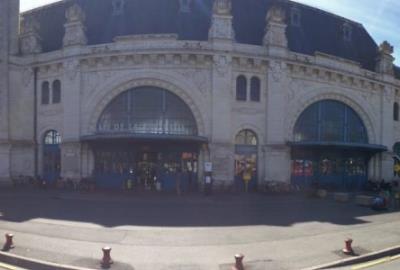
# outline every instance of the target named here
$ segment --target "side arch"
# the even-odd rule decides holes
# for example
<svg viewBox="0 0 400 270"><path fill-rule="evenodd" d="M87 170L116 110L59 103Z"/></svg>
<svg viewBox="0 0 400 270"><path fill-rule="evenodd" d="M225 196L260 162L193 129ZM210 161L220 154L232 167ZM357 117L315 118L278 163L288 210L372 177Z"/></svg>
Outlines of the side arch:
<svg viewBox="0 0 400 270"><path fill-rule="evenodd" d="M366 128L368 137L369 139L369 143L377 143L377 139L375 130L371 119L368 112L364 107L359 105L359 102L349 97L342 94L336 93L325 93L321 94L319 93L315 93L311 95L308 95L299 100L296 108L290 116L286 132L288 140L293 140L293 133L295 125L301 114L311 105L317 102L325 100L333 100L341 102L345 104L351 108L356 112L363 122Z"/></svg>

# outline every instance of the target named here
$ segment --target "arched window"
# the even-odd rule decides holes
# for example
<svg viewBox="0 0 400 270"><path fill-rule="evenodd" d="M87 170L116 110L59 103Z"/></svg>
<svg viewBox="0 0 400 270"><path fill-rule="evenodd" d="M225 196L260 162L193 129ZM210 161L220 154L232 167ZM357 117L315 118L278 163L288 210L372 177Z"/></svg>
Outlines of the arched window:
<svg viewBox="0 0 400 270"><path fill-rule="evenodd" d="M247 80L245 76L241 75L237 77L236 84L236 100L241 101L246 101L247 99Z"/></svg>
<svg viewBox="0 0 400 270"><path fill-rule="evenodd" d="M241 131L236 135L235 142L236 145L247 145L256 146L258 143L258 141L256 133L251 130L247 129Z"/></svg>
<svg viewBox="0 0 400 270"><path fill-rule="evenodd" d="M297 142L337 142L360 143L368 143L368 138L366 129L361 119L355 111L344 103L332 100L324 100L310 105L300 116L296 123L294 130L294 140Z"/></svg>
<svg viewBox="0 0 400 270"><path fill-rule="evenodd" d="M49 104L50 100L50 86L48 81L46 81L42 83L41 96L41 104L45 105Z"/></svg>
<svg viewBox="0 0 400 270"><path fill-rule="evenodd" d="M301 26L301 14L299 8L295 7L292 7L291 10L290 19L291 17L291 25L294 26L298 27Z"/></svg>
<svg viewBox="0 0 400 270"><path fill-rule="evenodd" d="M260 88L261 82L260 84L260 79L256 77L252 77L251 79L250 96L251 101L256 101L256 102L260 101Z"/></svg>
<svg viewBox="0 0 400 270"><path fill-rule="evenodd" d="M47 132L46 133L44 137L44 144L47 145L57 145L61 144L61 138L60 134L56 131L55 130L51 130Z"/></svg>
<svg viewBox="0 0 400 270"><path fill-rule="evenodd" d="M60 103L61 101L61 84L60 80L55 80L52 85L52 103Z"/></svg>
<svg viewBox="0 0 400 270"><path fill-rule="evenodd" d="M193 114L191 110L184 101L174 94L166 90L155 87L139 87L124 92L115 98L105 109L99 119L96 130L100 133L122 133L145 134L185 135L190 136L197 136L197 125Z"/></svg>
<svg viewBox="0 0 400 270"><path fill-rule="evenodd" d="M352 38L352 27L350 23L346 22L343 26L342 30L343 32L343 37L344 41L349 42L351 42Z"/></svg>
<svg viewBox="0 0 400 270"><path fill-rule="evenodd" d="M122 14L124 10L125 0L113 0L112 3L112 9L113 7L112 12L113 10L112 14L115 16L121 15Z"/></svg>
<svg viewBox="0 0 400 270"><path fill-rule="evenodd" d="M189 13L191 10L191 0L180 0L180 12L185 13Z"/></svg>
<svg viewBox="0 0 400 270"><path fill-rule="evenodd" d="M399 121L399 104L396 102L394 102L393 109L393 120L395 121Z"/></svg>

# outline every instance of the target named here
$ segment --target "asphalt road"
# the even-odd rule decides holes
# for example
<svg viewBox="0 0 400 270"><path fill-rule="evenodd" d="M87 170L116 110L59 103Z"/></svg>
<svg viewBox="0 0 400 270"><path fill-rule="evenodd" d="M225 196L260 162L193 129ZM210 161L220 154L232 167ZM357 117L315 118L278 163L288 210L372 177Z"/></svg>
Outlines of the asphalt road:
<svg viewBox="0 0 400 270"><path fill-rule="evenodd" d="M359 255L400 244L400 214L395 212L375 212L370 209L357 206L353 203L337 203L330 199L310 199L303 196L231 195L214 195L206 198L200 194L191 194L178 197L172 195L112 194L85 194L49 191L10 191L4 192L0 191L0 236L9 231L15 234L16 247L12 252L19 255L52 262L87 267L98 267L102 246L111 244L113 259L117 262L112 268L116 270L123 269L193 269L198 270L231 269L234 253L244 253L246 263L252 264L254 269L268 269L275 270L300 269L342 259L343 240L348 237L354 238L354 246Z"/></svg>

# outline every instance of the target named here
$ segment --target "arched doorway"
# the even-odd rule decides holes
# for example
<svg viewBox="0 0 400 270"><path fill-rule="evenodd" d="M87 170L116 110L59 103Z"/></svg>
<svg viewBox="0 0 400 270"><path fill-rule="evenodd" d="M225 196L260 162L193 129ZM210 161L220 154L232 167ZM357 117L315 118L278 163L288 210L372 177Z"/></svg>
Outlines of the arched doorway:
<svg viewBox="0 0 400 270"><path fill-rule="evenodd" d="M256 133L248 129L244 129L237 134L235 138L235 184L239 190L244 191L254 191L257 187L257 167L258 157L257 153L258 149L258 139Z"/></svg>
<svg viewBox="0 0 400 270"><path fill-rule="evenodd" d="M98 121L96 134L85 138L90 144L94 153L95 161L95 168L93 174L99 187L108 188L118 188L142 190L154 190L173 191L177 189L184 190L194 190L197 186L198 172L199 146L207 140L199 136L196 122L192 112L182 99L167 90L156 87L144 86L125 91L112 100L102 113Z"/></svg>
<svg viewBox="0 0 400 270"><path fill-rule="evenodd" d="M290 143L292 148L291 154L292 158L292 181L295 185L302 186L306 186L314 184L327 189L344 190L359 190L363 188L368 178L368 161L375 153L387 150L382 146L369 144L367 132L365 125L357 113L349 106L341 102L333 100L323 100L310 105L298 118L294 128L294 141Z"/></svg>
<svg viewBox="0 0 400 270"><path fill-rule="evenodd" d="M60 177L61 169L61 149L60 151L61 138L60 134L56 130L51 130L46 132L43 138L43 180L49 183L53 183Z"/></svg>

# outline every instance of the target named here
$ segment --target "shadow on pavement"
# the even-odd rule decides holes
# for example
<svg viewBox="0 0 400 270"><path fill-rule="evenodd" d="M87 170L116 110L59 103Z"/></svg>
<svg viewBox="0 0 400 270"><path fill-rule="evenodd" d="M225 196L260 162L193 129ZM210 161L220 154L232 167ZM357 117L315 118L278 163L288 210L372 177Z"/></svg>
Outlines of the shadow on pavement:
<svg viewBox="0 0 400 270"><path fill-rule="evenodd" d="M272 196L258 194L226 195L214 195L210 197L205 197L200 194L193 194L180 197L159 194L146 196L145 195L85 194L51 191L25 190L0 190L0 220L15 222L22 222L37 218L93 223L108 227L131 225L135 226L202 227L266 225L275 226L290 226L296 223L311 222L319 222L343 225L350 225L367 223L358 217L379 214L371 209L356 206L353 202L345 203L338 203L328 199L310 199L300 195Z"/></svg>

